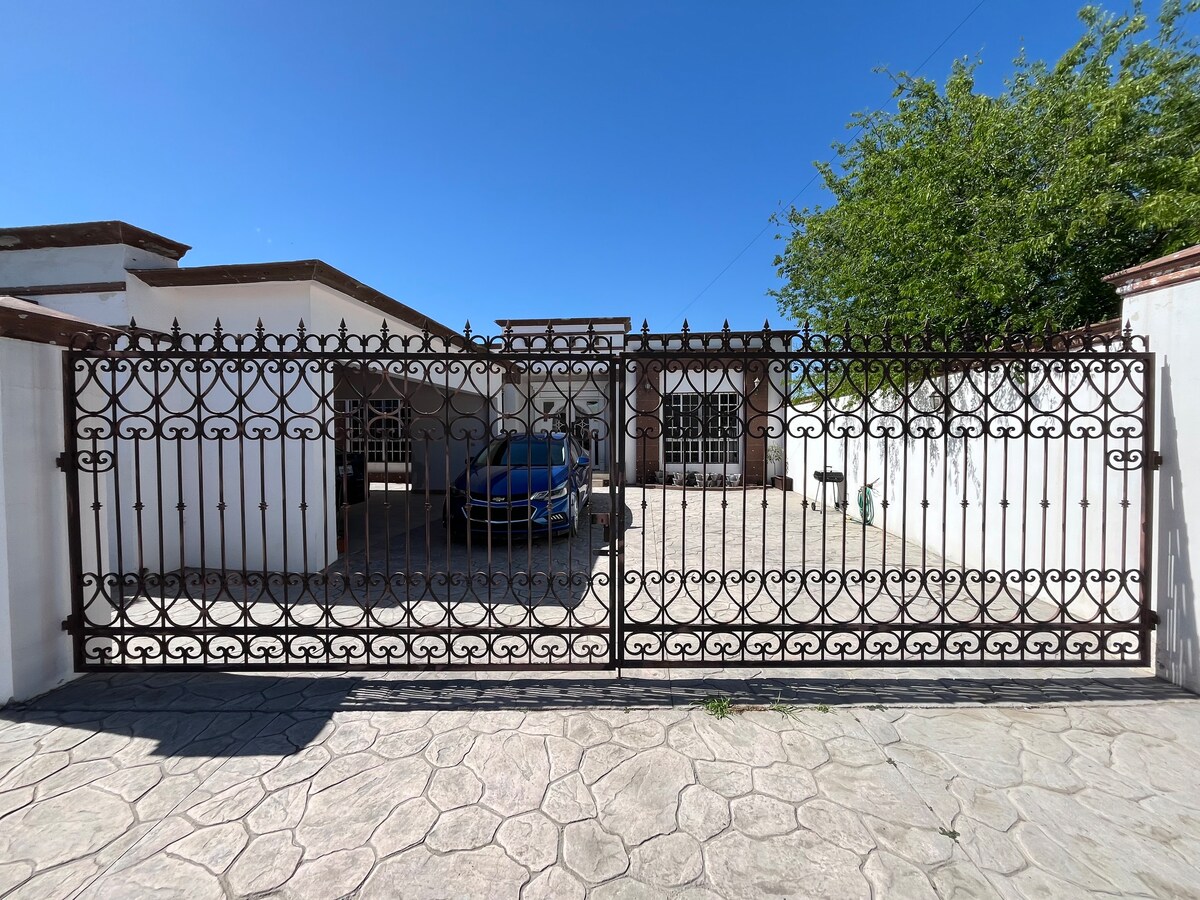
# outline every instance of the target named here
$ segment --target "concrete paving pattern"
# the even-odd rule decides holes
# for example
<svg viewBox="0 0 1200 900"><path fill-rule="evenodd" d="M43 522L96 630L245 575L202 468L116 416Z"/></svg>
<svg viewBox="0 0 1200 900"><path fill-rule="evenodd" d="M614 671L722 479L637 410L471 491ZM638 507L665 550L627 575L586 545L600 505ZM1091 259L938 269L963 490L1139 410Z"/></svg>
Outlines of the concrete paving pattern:
<svg viewBox="0 0 1200 900"><path fill-rule="evenodd" d="M1024 673L879 671L866 681L827 671L646 672L613 674L294 676L207 673L90 676L28 705L0 711L0 895L23 898L527 898L1029 898L1097 896L1182 897L1200 893L1200 700L1137 671ZM733 714L717 719L699 703L729 697Z"/></svg>

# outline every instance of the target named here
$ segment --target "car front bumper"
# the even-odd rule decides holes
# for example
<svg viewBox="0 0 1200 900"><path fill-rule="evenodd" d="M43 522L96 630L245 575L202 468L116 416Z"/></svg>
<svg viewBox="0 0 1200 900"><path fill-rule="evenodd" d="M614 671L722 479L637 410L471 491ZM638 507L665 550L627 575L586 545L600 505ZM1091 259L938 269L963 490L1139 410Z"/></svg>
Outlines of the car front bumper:
<svg viewBox="0 0 1200 900"><path fill-rule="evenodd" d="M482 530L533 531L562 531L570 528L570 495L553 500L521 500L508 503L500 503L462 497L452 497L450 503L451 512L467 522L472 529Z"/></svg>

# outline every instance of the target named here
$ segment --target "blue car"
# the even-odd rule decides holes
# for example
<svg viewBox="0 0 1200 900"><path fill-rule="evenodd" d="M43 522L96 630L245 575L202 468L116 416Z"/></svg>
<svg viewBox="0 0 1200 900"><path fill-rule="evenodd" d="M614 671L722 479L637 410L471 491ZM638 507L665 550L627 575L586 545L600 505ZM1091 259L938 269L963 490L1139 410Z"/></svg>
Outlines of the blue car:
<svg viewBox="0 0 1200 900"><path fill-rule="evenodd" d="M495 439L472 459L468 467L450 486L442 522L454 534L491 530L532 532L546 534L577 534L584 510L590 500L592 469L590 460L574 436L562 433L544 434L511 434Z"/></svg>

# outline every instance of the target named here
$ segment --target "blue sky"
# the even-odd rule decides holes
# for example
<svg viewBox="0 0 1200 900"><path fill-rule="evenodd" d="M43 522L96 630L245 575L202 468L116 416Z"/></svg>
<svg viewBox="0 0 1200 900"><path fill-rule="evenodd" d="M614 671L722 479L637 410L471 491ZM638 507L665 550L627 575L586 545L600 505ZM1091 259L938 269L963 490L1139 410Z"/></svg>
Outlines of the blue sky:
<svg viewBox="0 0 1200 900"><path fill-rule="evenodd" d="M198 265L317 257L456 328L468 317L479 332L499 316L628 315L663 330L677 327L683 314L698 328L783 323L766 291L775 285L773 227L697 300L702 291L810 178L853 112L885 104L890 84L872 68L914 69L970 14L978 0L860 0L856 2L512 2L502 3L214 2L7 3L0 32L0 114L7 127L0 143L0 226L118 218L195 246L184 264ZM1023 42L1033 57L1056 58L1080 33L1073 0L986 0L931 58L921 73L942 78L957 55L983 55L983 84L998 84ZM822 200L815 183L797 203Z"/></svg>

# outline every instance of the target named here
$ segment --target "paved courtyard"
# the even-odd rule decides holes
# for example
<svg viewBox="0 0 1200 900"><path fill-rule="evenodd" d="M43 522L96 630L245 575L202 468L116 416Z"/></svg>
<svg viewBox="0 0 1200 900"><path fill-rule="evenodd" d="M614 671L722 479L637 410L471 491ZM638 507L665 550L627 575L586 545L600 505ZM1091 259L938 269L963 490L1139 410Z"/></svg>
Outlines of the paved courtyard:
<svg viewBox="0 0 1200 900"><path fill-rule="evenodd" d="M619 514L625 546L620 610L623 658L647 665L700 657L728 664L829 658L902 661L925 654L958 653L964 661L1016 656L1020 641L1051 658L1137 658L1138 610L1121 578L1039 579L1034 571L992 559L986 573L964 569L921 546L832 510L812 511L799 495L773 490L690 491L631 488ZM315 578L252 572L230 586L217 571L190 571L185 584L138 593L137 578L97 578L97 588L123 581L131 586L122 624L177 628L175 634L134 634L117 653L158 656L165 645L174 654L307 658L322 658L329 651L306 628L320 627L371 632L368 637L345 636L340 649L379 662L479 659L501 662L554 658L567 664L608 661L614 560L602 525L593 524L571 539L477 534L467 543L451 540L440 525L442 497L402 491L390 496L376 492L350 537L350 551ZM108 600L99 594L88 604L88 621L105 626L112 616ZM241 641L220 626L259 627L260 632ZM592 511L609 514L610 496L596 493ZM206 650L199 648L196 635L206 629L216 636ZM930 650L937 637L954 649ZM88 651L109 649L101 636ZM1069 626L1058 630L1037 628L1046 623Z"/></svg>
<svg viewBox="0 0 1200 900"><path fill-rule="evenodd" d="M627 671L621 674L331 675L171 674L88 676L31 704L0 710L0 895L25 898L470 898L809 897L916 898L1179 897L1200 895L1200 700L1135 670L1006 672L880 670L864 681L831 671ZM741 708L718 720L695 703L725 696Z"/></svg>

